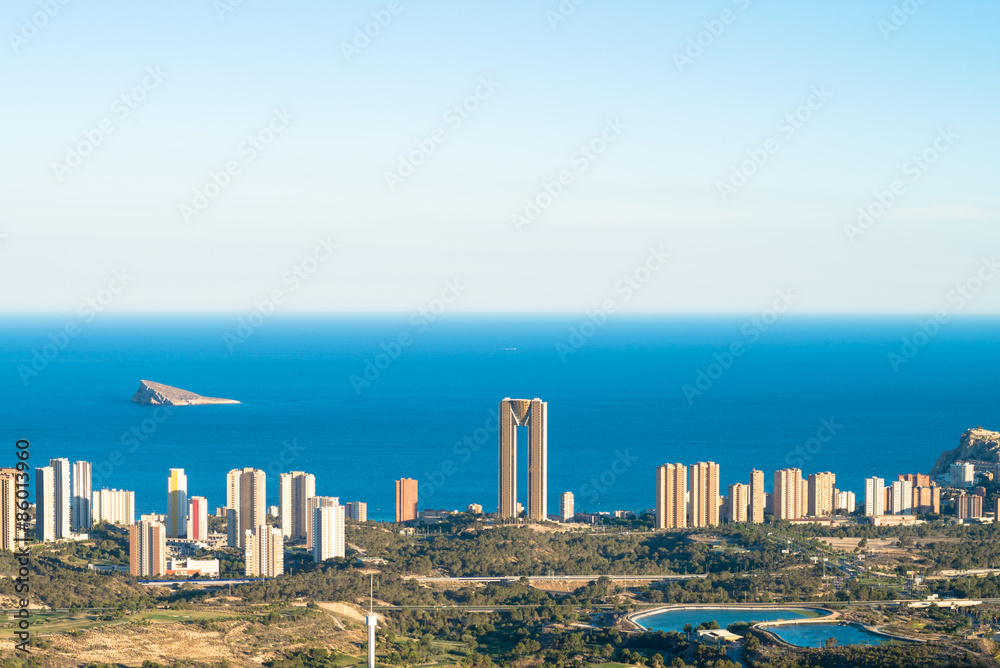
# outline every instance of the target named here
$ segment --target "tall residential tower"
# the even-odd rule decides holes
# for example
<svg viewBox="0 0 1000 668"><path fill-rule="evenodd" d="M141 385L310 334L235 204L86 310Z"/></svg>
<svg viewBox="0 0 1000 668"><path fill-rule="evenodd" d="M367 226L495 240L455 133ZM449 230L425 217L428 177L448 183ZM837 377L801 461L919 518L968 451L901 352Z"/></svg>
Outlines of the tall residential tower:
<svg viewBox="0 0 1000 668"><path fill-rule="evenodd" d="M687 492L687 466L679 464L665 464L657 468L656 475L656 495L655 514L656 528L683 528L687 526L686 502Z"/></svg>
<svg viewBox="0 0 1000 668"><path fill-rule="evenodd" d="M498 516L502 519L517 517L517 427L528 427L527 498L527 517L532 520L541 521L547 519L547 404L539 399L513 399L503 398L499 405L499 473Z"/></svg>
<svg viewBox="0 0 1000 668"><path fill-rule="evenodd" d="M228 543L230 547L244 548L246 532L265 523L266 497L266 473L262 470L252 468L232 469L227 475L227 521Z"/></svg>
<svg viewBox="0 0 1000 668"><path fill-rule="evenodd" d="M184 469L178 468L172 468L169 472L168 479L166 525L167 538L183 538L187 536L187 514L188 510L187 487L187 482Z"/></svg>
<svg viewBox="0 0 1000 668"><path fill-rule="evenodd" d="M72 517L71 526L72 531L85 531L91 528L92 524L92 467L90 462L82 461L75 461L72 467L72 489L71 512Z"/></svg>
<svg viewBox="0 0 1000 668"><path fill-rule="evenodd" d="M713 462L699 462L690 467L689 500L689 527L707 527L719 525L719 465Z"/></svg>
<svg viewBox="0 0 1000 668"><path fill-rule="evenodd" d="M750 500L749 521L752 523L763 523L766 500L766 493L764 485L764 472L756 469L751 471L750 490Z"/></svg>
<svg viewBox="0 0 1000 668"><path fill-rule="evenodd" d="M70 535L71 527L71 482L70 478L71 468L69 460L65 458L50 459L49 465L53 472L53 517L55 538L65 538Z"/></svg>
<svg viewBox="0 0 1000 668"><path fill-rule="evenodd" d="M279 474L279 508L280 526L283 536L288 540L306 540L308 531L307 502L309 497L315 496L315 476L301 471L295 471L288 473Z"/></svg>
<svg viewBox="0 0 1000 668"><path fill-rule="evenodd" d="M398 523L415 520L417 519L418 501L418 481L415 479L404 478L395 481L396 491L395 521Z"/></svg>

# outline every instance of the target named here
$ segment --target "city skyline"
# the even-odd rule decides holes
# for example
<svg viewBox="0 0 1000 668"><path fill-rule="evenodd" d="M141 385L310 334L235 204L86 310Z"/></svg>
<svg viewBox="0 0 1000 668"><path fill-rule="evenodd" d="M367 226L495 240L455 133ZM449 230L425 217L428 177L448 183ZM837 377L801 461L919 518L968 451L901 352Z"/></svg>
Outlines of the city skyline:
<svg viewBox="0 0 1000 668"><path fill-rule="evenodd" d="M799 468L774 470L774 492L767 492L763 485L764 471L750 470L747 483L731 483L727 490L738 493L746 507L739 511L729 504L732 496L720 494L719 463L701 461L693 465L671 464L656 467L656 491L652 505L644 509L654 513L658 528L712 526L726 520L758 523L754 513L763 513L764 499L776 519L794 519L830 516L845 507L841 500L855 499L855 491L838 489L833 471L804 474ZM41 526L47 541L71 536L69 532L58 536L56 529L58 513L93 523L104 521L126 526L134 523L134 490L94 490L90 497L73 495L74 502L61 511L56 500L56 469L63 458L36 469L44 502L39 514L43 519ZM867 515L938 512L941 485L926 474L898 474L898 481L872 477L865 480L863 495ZM301 536L285 536L280 507L273 506L282 538L305 541L307 549L313 549L313 516L317 508L341 506L347 519L367 521L367 502L341 502L339 497L315 495L315 475L294 471L279 475L280 488L307 492L301 512L305 522ZM266 474L255 468L232 469L227 477L237 508L226 508L230 535L239 525L239 505L251 498L251 516L256 516L261 490L266 490ZM172 493L168 493L162 522L168 538L190 538L195 527L200 538L207 530L208 500L202 496L188 496L184 514L185 532L176 537L169 534ZM416 479L397 479L397 522L402 508L409 508L406 521L418 519L425 509L420 506ZM946 486L970 489L977 475L974 463L960 461L951 466L952 474L962 476ZM574 515L574 494L570 490L559 495L558 512L546 513L545 520ZM168 476L168 492L187 488L183 469L172 468ZM88 475L90 462L76 461L73 467ZM483 512L481 504L471 503L466 512ZM92 510L89 516L78 507L75 499ZM77 480L65 481L65 486L77 491ZM714 507L710 502L713 497L719 501ZM242 484L244 477L249 481L245 489Z"/></svg>
<svg viewBox="0 0 1000 668"><path fill-rule="evenodd" d="M68 0L9 0L1 5L0 90L8 91L0 182L0 356L10 450L0 469L0 548L8 557L14 663L81 665L340 666L418 666L569 668L831 664L1000 665L1000 430L995 403L1000 390L1000 191L994 183L1000 107L1000 2L903 0L659 2L318 2L79 3Z"/></svg>

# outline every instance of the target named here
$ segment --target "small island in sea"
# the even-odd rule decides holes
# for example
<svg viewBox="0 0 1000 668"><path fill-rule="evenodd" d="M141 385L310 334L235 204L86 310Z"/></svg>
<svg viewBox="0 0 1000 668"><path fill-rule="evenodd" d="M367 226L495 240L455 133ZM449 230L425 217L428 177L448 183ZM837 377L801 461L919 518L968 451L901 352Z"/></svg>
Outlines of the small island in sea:
<svg viewBox="0 0 1000 668"><path fill-rule="evenodd" d="M237 404L242 403L236 400L203 396L186 390L147 380L141 380L139 388L131 400L135 403L153 405L169 405L174 406L220 404Z"/></svg>

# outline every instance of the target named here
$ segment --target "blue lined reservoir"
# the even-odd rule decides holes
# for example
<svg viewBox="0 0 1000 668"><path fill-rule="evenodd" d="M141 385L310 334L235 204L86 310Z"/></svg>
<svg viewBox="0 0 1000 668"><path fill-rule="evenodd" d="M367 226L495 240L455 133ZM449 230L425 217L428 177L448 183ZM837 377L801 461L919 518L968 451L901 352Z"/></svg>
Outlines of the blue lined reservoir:
<svg viewBox="0 0 1000 668"><path fill-rule="evenodd" d="M812 624L793 624L766 629L788 643L802 647L823 647L827 639L832 638L836 639L836 646L857 645L878 645L892 643L896 644L908 642L867 631L861 627L850 624L828 623L816 623Z"/></svg>
<svg viewBox="0 0 1000 668"><path fill-rule="evenodd" d="M827 613L815 609L793 608L765 608L692 606L671 609L635 617L634 621L647 629L683 632L686 623L696 628L701 623L714 621L723 629L735 622L766 622L813 618Z"/></svg>

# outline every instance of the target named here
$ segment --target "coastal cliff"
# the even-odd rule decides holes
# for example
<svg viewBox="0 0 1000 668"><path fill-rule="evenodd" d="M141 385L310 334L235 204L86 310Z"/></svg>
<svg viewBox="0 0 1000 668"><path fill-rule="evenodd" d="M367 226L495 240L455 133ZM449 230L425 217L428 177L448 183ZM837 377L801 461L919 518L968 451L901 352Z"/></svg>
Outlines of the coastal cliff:
<svg viewBox="0 0 1000 668"><path fill-rule="evenodd" d="M993 462L1000 462L1000 432L986 430L979 427L966 430L960 438L960 442L957 448L943 452L937 460L930 474L932 478L948 473L950 465L959 461L971 460Z"/></svg>
<svg viewBox="0 0 1000 668"><path fill-rule="evenodd" d="M139 388L132 399L133 403L152 405L167 405L174 406L220 404L240 404L238 400L202 396L182 389L146 380L141 380Z"/></svg>

